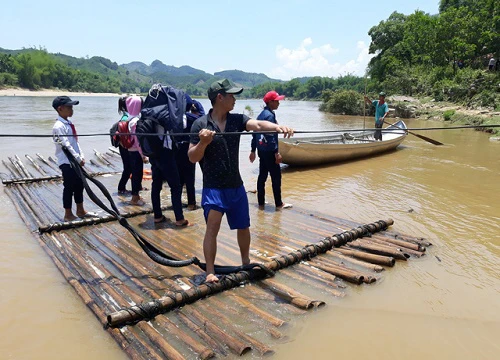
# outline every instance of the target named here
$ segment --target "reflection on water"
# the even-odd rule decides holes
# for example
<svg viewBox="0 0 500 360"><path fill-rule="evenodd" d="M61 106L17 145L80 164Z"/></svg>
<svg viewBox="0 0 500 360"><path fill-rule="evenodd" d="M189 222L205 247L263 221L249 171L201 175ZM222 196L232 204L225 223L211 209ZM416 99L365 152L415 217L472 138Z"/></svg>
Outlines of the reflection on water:
<svg viewBox="0 0 500 360"><path fill-rule="evenodd" d="M322 293L317 297L328 302L329 306L306 316L288 328L290 341L278 346L275 358L321 358L420 359L424 358L491 359L500 351L497 339L500 332L500 217L499 175L500 171L500 144L488 141L488 135L470 130L430 131L424 134L447 144L437 147L410 135L396 151L370 159L313 168L284 168L283 173L283 199L301 208L327 213L358 222L371 222L379 219L394 218L394 230L427 238L436 245L429 249L428 256L399 265L385 273L382 281L374 285L353 288L342 301L330 300ZM62 277L26 228L2 190L1 195L0 221L2 233L0 260L0 310L2 314L0 349L3 358L44 359L86 359L90 357L118 359L126 358ZM4 98L0 99L1 133L49 134L55 117L50 98ZM300 130L352 129L372 126L372 118L337 116L317 112L318 103L283 101L277 113L279 121ZM116 97L83 97L75 108L74 120L80 133L106 133L117 118ZM39 152L46 157L54 153L49 139L0 139L0 158ZM250 136L242 136L240 163L247 190L255 189L258 165L249 163ZM105 150L110 142L107 137L81 137L81 144L88 154L94 149ZM242 111L248 104L258 116L262 101L239 100L235 111ZM440 124L411 119L406 122L410 128ZM258 230L260 216L286 216L286 212L272 215L266 212L251 221ZM250 202L256 203L255 195L249 194ZM203 99L202 104L208 109L210 104ZM272 194L269 180L267 195ZM331 228L333 233L344 230Z"/></svg>

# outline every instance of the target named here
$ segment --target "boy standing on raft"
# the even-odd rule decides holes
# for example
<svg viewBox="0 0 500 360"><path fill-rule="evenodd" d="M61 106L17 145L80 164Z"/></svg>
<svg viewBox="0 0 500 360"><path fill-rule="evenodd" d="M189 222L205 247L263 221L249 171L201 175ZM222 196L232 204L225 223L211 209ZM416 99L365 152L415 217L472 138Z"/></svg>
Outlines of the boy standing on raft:
<svg viewBox="0 0 500 360"><path fill-rule="evenodd" d="M65 210L64 221L74 221L78 217L82 218L89 217L95 217L97 214L85 211L83 204L83 192L84 188L82 180L78 177L76 173L62 149L64 145L81 165L85 165L84 155L80 147L75 127L69 118L73 116L73 105L78 105L80 101L74 101L67 96L57 96L52 103L53 108L57 111L58 117L53 127L53 137L56 148L55 155L57 159L57 163L62 172L63 180L63 206ZM72 211L72 200L73 196L76 204L76 217Z"/></svg>

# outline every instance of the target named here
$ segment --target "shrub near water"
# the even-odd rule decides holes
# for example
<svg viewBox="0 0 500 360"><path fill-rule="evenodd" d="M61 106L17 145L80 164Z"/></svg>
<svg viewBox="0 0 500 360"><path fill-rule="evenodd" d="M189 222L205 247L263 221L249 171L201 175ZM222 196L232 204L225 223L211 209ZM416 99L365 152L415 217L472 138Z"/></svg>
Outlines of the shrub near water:
<svg viewBox="0 0 500 360"><path fill-rule="evenodd" d="M354 115L358 115L362 114L362 110L363 98L358 92L351 90L342 90L338 91L326 90L322 93L322 98L323 102L320 106L320 111L324 111L337 114Z"/></svg>

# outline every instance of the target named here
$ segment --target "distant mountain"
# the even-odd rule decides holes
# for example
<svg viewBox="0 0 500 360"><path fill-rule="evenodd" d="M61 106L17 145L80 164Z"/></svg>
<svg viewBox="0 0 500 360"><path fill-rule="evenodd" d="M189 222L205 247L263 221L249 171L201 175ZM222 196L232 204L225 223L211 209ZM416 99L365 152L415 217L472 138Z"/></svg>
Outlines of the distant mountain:
<svg viewBox="0 0 500 360"><path fill-rule="evenodd" d="M272 79L264 74L258 73L247 73L240 70L227 70L214 73L215 77L219 79L226 78L241 86L249 88L268 82L281 82L281 80Z"/></svg>
<svg viewBox="0 0 500 360"><path fill-rule="evenodd" d="M226 78L239 85L244 87L249 88L268 82L273 81L281 82L281 80L272 79L264 74L251 73L247 73L240 70L229 70L217 72L213 75L201 70L188 66L177 67L170 65L166 65L159 60L155 60L149 66L141 62L134 62L120 65L130 71L134 71L146 76L150 76L154 81L175 86L182 84L190 83L192 85L207 89L210 83L218 79Z"/></svg>
<svg viewBox="0 0 500 360"><path fill-rule="evenodd" d="M242 96L249 96L249 91L254 87L270 82L283 82L279 80L272 79L264 74L254 73L249 73L239 70L229 70L217 72L213 74L185 65L178 67L170 65L165 65L161 60L155 60L149 65L136 61L126 64L119 64L101 56L85 57L79 58L59 53L49 53L43 48L32 48L16 50L11 50L0 48L0 55L16 57L7 61L17 61L17 57L28 56L21 61L31 62L35 68L48 68L49 64L55 69L59 69L62 75L66 77L67 81L61 81L51 69L52 76L51 81L44 84L37 80L35 84L29 77L18 83L22 85L37 87L64 86L75 89L90 89L102 91L146 93L153 83L159 83L174 86L184 90L193 95L204 95L212 82L219 79L226 78L234 83L247 89ZM60 67L57 67L56 63L63 64L72 70L69 72ZM42 60L44 56L54 60ZM11 82L17 82L16 78L10 78ZM25 84L32 81L33 85ZM15 69L10 71L15 73Z"/></svg>

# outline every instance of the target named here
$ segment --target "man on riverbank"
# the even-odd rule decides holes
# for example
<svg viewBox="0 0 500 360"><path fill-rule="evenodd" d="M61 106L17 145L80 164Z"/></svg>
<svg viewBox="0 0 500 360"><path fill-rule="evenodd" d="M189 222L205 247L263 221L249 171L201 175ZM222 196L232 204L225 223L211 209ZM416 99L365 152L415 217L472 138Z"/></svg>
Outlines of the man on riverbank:
<svg viewBox="0 0 500 360"><path fill-rule="evenodd" d="M243 114L232 114L236 99L234 95L240 94L244 89L232 86L228 80L224 79L211 84L208 93L212 106L208 114L197 119L193 125L191 132L199 134L191 137L188 155L191 162L200 162L203 176L202 205L206 222L206 228L203 245L203 249L206 265L206 282L218 282L214 267L217 249L217 237L223 215L226 214L228 223L231 229L237 229L237 238L243 266L250 263L249 253L251 237L249 228L250 222L248 199L239 170L239 154L240 134L229 134L245 131L275 131L279 133L284 133L285 137L293 136L293 129L266 121L257 121Z"/></svg>
<svg viewBox="0 0 500 360"><path fill-rule="evenodd" d="M376 130L374 134L375 141L376 140L382 141L382 133L381 129L385 120L385 117L388 115L389 111L388 105L385 101L386 93L381 91L379 94L379 100L373 100L375 101L370 100L366 95L364 98L365 102L370 104L375 107L375 126Z"/></svg>

